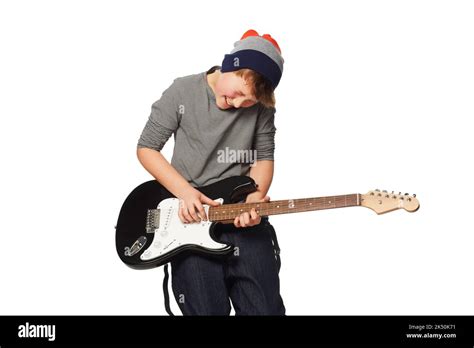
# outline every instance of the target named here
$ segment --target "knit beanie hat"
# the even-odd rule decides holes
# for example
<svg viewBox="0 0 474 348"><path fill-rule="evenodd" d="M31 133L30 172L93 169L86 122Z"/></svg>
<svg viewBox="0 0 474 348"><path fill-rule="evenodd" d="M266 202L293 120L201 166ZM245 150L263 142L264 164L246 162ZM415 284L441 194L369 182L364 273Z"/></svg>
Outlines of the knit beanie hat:
<svg viewBox="0 0 474 348"><path fill-rule="evenodd" d="M281 55L281 51L277 42L268 33L261 36L254 30L250 29L242 36L241 40L234 43L234 48L230 54L226 54L222 63L221 72L227 72L236 71L245 68L251 69L259 73L269 81L275 90L282 76L284 59Z"/></svg>

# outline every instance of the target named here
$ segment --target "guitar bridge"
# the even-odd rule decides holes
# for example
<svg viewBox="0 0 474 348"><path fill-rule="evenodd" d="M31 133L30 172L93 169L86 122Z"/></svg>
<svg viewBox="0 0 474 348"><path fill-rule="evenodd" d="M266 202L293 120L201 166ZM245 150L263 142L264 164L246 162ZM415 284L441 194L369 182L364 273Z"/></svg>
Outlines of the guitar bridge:
<svg viewBox="0 0 474 348"><path fill-rule="evenodd" d="M160 210L158 209L148 209L146 219L146 232L149 233L154 233L155 229L159 228L160 218Z"/></svg>

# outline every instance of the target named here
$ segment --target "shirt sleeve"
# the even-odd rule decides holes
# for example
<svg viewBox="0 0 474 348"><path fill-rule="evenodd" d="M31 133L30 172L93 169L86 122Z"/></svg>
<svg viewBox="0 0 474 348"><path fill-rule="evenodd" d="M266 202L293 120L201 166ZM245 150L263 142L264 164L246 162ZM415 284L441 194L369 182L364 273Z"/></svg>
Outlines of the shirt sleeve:
<svg viewBox="0 0 474 348"><path fill-rule="evenodd" d="M176 79L172 85L167 88L163 93L160 99L152 104L151 113L138 141L137 147L142 148L143 147L161 151L167 141L179 126L179 116L178 112L179 107L176 102L177 94Z"/></svg>
<svg viewBox="0 0 474 348"><path fill-rule="evenodd" d="M253 149L256 150L257 160L274 160L275 143L274 139L275 139L276 128L274 124L274 121L276 110L274 107L262 107L262 109L259 113L258 117L254 136L253 141Z"/></svg>

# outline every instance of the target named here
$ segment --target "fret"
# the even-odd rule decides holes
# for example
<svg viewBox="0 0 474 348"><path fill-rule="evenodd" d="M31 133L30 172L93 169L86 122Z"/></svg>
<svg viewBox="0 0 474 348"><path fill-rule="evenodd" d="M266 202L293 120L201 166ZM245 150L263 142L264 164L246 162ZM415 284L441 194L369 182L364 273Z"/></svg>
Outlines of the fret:
<svg viewBox="0 0 474 348"><path fill-rule="evenodd" d="M360 205L360 201L359 194L350 194L348 195L308 198L282 200L259 203L245 203L227 204L216 207L210 207L208 215L211 221L218 221L234 219L237 216L244 212L249 212L253 207L259 215L263 216L283 214L310 211L355 206Z"/></svg>

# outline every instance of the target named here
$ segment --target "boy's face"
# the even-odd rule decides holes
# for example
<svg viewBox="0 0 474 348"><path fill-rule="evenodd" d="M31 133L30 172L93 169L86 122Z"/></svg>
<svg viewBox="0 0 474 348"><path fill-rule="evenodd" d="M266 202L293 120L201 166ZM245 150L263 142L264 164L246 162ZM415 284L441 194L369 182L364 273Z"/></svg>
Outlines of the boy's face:
<svg viewBox="0 0 474 348"><path fill-rule="evenodd" d="M225 73L221 73L217 80L215 85L216 103L220 109L225 109L245 107L249 107L254 105L258 102L252 92L251 85L247 83L243 77L237 75L232 72L227 72Z"/></svg>

